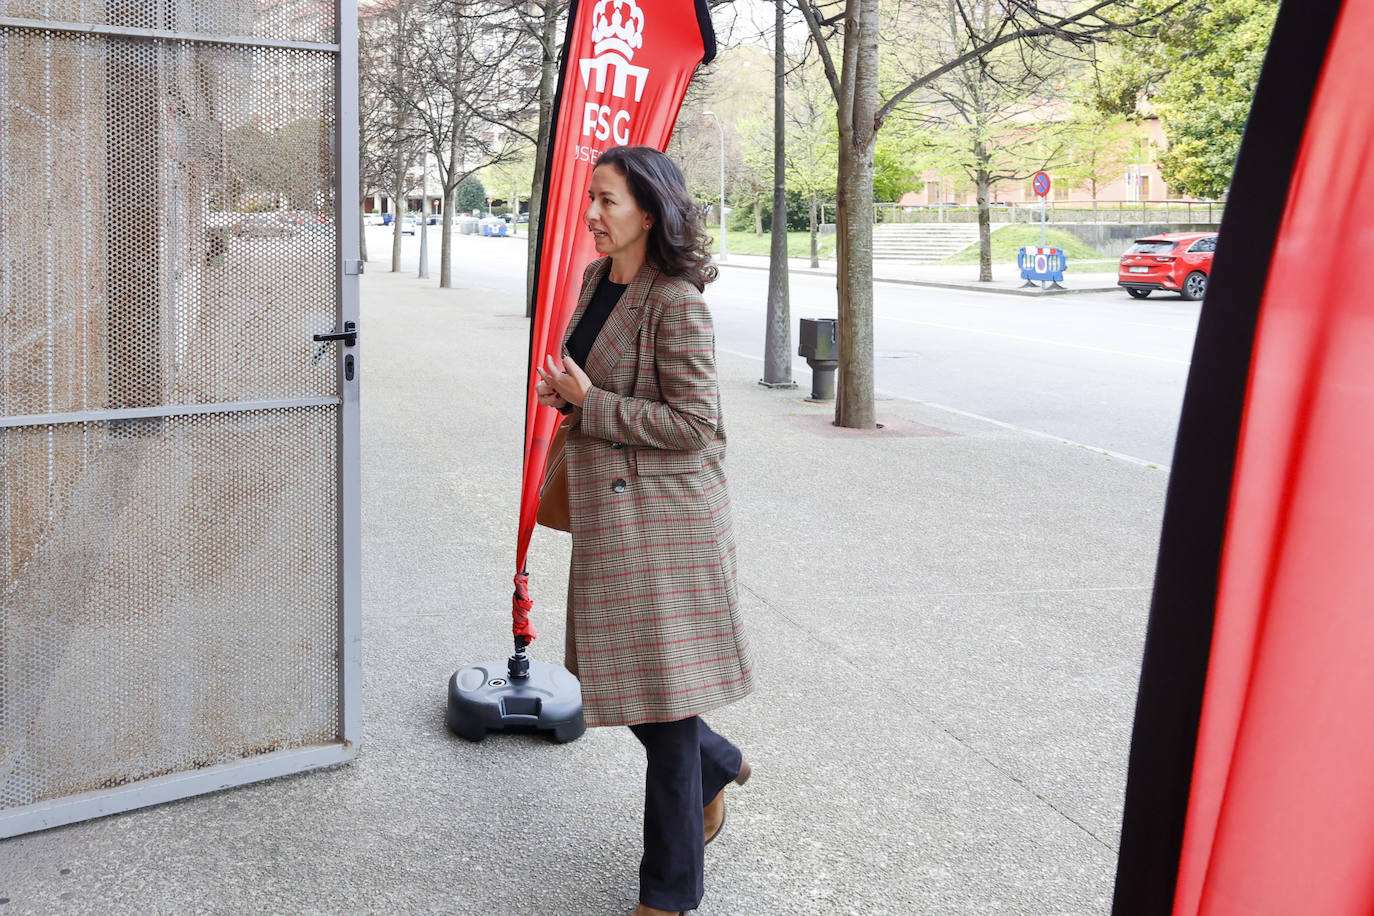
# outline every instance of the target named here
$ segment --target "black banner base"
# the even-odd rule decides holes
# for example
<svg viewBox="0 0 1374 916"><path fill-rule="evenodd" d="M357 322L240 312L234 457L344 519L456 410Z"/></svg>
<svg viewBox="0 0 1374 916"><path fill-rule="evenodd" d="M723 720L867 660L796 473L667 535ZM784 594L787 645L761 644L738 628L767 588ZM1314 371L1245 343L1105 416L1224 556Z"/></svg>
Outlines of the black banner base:
<svg viewBox="0 0 1374 916"><path fill-rule="evenodd" d="M449 681L446 722L452 733L471 741L481 741L490 733L543 733L559 743L571 742L586 731L579 681L566 668L531 660L527 677L510 677L507 660L501 659L471 665L456 671Z"/></svg>

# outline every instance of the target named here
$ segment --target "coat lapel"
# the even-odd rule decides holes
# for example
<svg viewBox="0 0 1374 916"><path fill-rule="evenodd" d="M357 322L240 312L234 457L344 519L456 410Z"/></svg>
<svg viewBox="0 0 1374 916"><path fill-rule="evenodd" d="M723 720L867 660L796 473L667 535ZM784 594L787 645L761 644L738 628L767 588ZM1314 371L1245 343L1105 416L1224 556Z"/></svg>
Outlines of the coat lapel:
<svg viewBox="0 0 1374 916"><path fill-rule="evenodd" d="M607 387L616 366L634 347L648 298L659 270L646 262L629 285L607 319L590 352L584 369L592 383L598 387ZM580 298L576 319L580 319L595 288L605 274L605 270L597 272ZM577 326L574 320L569 328Z"/></svg>

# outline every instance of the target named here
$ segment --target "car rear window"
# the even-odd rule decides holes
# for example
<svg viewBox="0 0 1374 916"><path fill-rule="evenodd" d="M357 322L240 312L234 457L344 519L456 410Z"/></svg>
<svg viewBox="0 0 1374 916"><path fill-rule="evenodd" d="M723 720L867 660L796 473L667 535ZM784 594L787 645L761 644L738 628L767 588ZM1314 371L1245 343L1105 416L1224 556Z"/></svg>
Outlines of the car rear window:
<svg viewBox="0 0 1374 916"><path fill-rule="evenodd" d="M1175 246L1175 242L1164 240L1138 240L1124 253L1129 254L1163 254L1172 250Z"/></svg>

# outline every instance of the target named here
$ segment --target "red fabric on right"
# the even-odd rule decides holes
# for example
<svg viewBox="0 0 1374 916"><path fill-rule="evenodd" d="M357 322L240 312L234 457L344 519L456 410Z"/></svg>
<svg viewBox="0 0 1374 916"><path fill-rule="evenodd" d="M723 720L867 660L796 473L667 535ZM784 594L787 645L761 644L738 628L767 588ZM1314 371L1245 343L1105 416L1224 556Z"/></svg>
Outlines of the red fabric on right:
<svg viewBox="0 0 1374 916"><path fill-rule="evenodd" d="M1215 628L1175 900L1176 914L1368 914L1374 912L1374 295L1374 95L1374 62L1366 37L1374 32L1374 4L1347 3L1337 25L1311 113L1262 303L1222 563Z"/></svg>

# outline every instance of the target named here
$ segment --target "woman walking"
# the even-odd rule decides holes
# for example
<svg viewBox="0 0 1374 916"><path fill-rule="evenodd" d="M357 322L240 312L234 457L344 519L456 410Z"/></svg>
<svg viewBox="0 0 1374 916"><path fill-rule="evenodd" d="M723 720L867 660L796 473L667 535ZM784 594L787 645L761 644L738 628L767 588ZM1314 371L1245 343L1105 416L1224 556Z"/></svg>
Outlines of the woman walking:
<svg viewBox="0 0 1374 916"><path fill-rule="evenodd" d="M752 689L752 663L736 596L734 542L723 461L726 443L715 362L713 325L701 292L715 276L699 212L687 193L682 174L667 156L649 147L619 147L604 151L593 173L584 218L601 256L586 268L577 309L569 323L561 366L550 358L535 389L540 402L570 415L566 449L573 548L568 598L567 667L581 678L586 721L590 726L628 725L646 750L647 766L639 904L633 916L681 913L698 907L704 891L704 847L724 825L724 786L744 783L750 772L738 749L707 727L700 714L737 700Z"/></svg>

